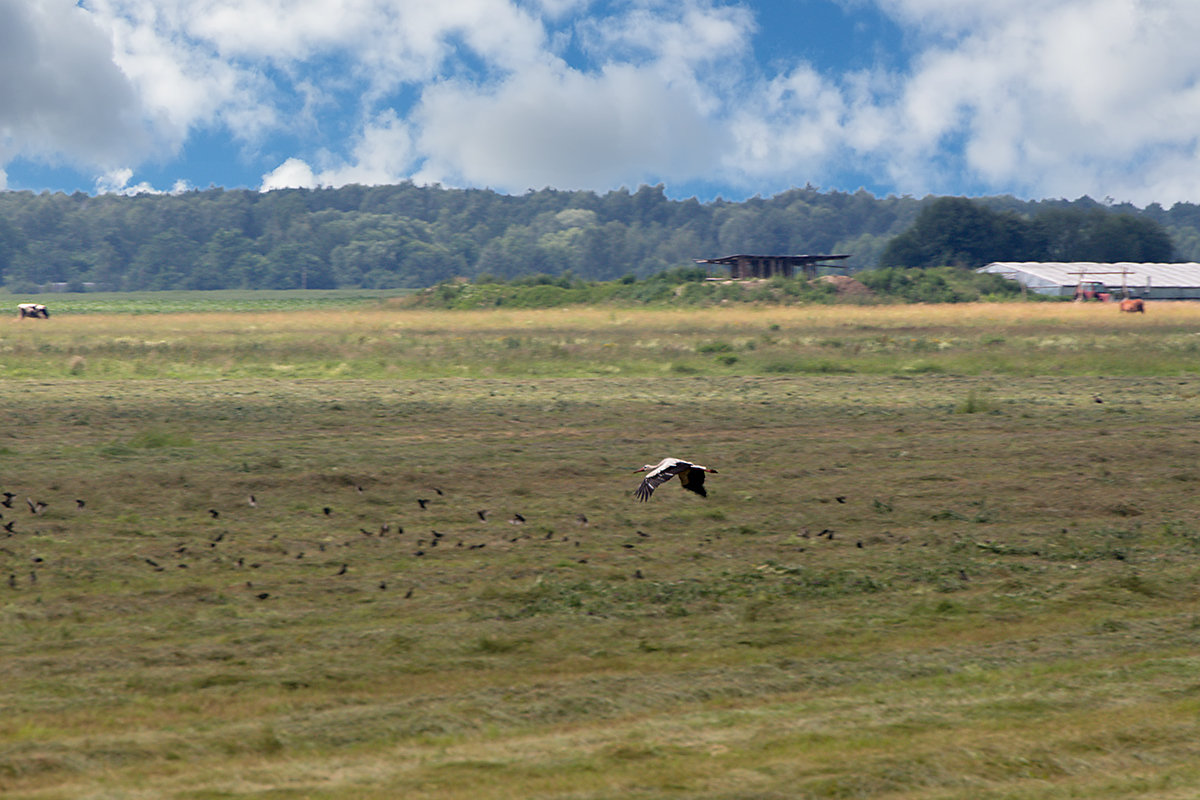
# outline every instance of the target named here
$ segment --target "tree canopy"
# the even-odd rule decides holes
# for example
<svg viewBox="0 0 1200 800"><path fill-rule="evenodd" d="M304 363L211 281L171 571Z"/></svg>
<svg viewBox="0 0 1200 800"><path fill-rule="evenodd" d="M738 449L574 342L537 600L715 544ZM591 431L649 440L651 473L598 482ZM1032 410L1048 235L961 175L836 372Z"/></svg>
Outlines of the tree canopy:
<svg viewBox="0 0 1200 800"><path fill-rule="evenodd" d="M867 192L823 192L810 186L741 202L668 199L661 185L603 193L546 189L515 197L483 189L453 189L404 183L387 186L260 192L214 189L177 194L132 196L0 191L0 281L12 291L56 289L386 288L429 287L453 277L491 276L506 280L528 275L569 273L587 281L611 281L627 275L642 278L708 258L742 252L782 254L851 253L851 269L985 263L992 260L1170 260L1172 255L1200 259L1200 208L1186 204L1172 207L1105 206L1091 200L1026 202L1010 198L877 198Z"/></svg>
<svg viewBox="0 0 1200 800"><path fill-rule="evenodd" d="M1114 212L1098 207L1053 207L1034 210L1028 217L1009 210L994 210L978 202L959 197L941 197L931 202L919 213L912 226L889 242L880 256L880 265L887 266L924 267L946 265L977 267L996 261L1023 261L1168 262L1175 260L1175 247L1167 230L1154 219L1125 211Z"/></svg>

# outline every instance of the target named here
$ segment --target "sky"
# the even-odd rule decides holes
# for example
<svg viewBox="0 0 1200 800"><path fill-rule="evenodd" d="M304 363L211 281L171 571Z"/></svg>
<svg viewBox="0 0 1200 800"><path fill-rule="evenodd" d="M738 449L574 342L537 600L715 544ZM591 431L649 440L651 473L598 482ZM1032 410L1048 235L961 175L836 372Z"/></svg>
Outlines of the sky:
<svg viewBox="0 0 1200 800"><path fill-rule="evenodd" d="M177 192L215 187L261 190L398 183L487 188L514 195L545 188L606 191L662 184L668 197L740 200L800 186L882 195L1012 195L1027 199L1090 197L1137 204L1200 201L1200 2L1189 0L281 0L0 0L0 189L102 193Z"/></svg>

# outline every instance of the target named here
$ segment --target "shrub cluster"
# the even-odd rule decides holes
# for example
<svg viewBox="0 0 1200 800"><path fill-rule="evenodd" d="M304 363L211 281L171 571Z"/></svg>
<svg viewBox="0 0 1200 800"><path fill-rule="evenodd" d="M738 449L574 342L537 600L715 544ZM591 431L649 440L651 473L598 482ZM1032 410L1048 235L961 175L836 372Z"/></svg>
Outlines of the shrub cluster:
<svg viewBox="0 0 1200 800"><path fill-rule="evenodd" d="M701 306L734 302L766 304L918 302L947 303L1010 299L1020 293L1018 284L998 276L956 267L917 269L883 269L858 273L854 276L869 292L842 295L834 284L800 278L747 281L709 280L704 269L681 267L640 280L631 275L609 282L585 281L568 272L558 276L540 274L507 281L487 274L474 281L447 281L411 297L408 302L417 306L450 309L470 309L494 307L543 308L582 304Z"/></svg>

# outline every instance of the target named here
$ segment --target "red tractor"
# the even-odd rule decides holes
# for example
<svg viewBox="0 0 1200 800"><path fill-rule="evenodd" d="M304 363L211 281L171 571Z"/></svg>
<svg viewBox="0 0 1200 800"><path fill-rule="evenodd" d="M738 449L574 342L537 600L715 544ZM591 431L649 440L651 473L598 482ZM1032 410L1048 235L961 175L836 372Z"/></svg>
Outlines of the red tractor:
<svg viewBox="0 0 1200 800"><path fill-rule="evenodd" d="M1081 302L1094 300L1102 302L1109 302L1112 298L1112 294L1104 283L1097 281L1081 281L1076 288L1074 298L1075 302Z"/></svg>

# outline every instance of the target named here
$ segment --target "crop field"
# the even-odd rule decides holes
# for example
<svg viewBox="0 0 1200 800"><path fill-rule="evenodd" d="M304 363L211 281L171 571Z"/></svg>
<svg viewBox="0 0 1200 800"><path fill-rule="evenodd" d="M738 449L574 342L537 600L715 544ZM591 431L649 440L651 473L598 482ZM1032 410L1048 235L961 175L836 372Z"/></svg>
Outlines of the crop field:
<svg viewBox="0 0 1200 800"><path fill-rule="evenodd" d="M945 799L1190 798L1200 795L1200 305L1152 303L1146 315L1119 315L1112 306L1014 305L434 312L370 305L354 310L58 314L48 321L0 320L0 491L12 493L0 528L0 793L6 800L104 798L830 798ZM704 499L668 482L639 504L635 468L671 454L715 467Z"/></svg>

